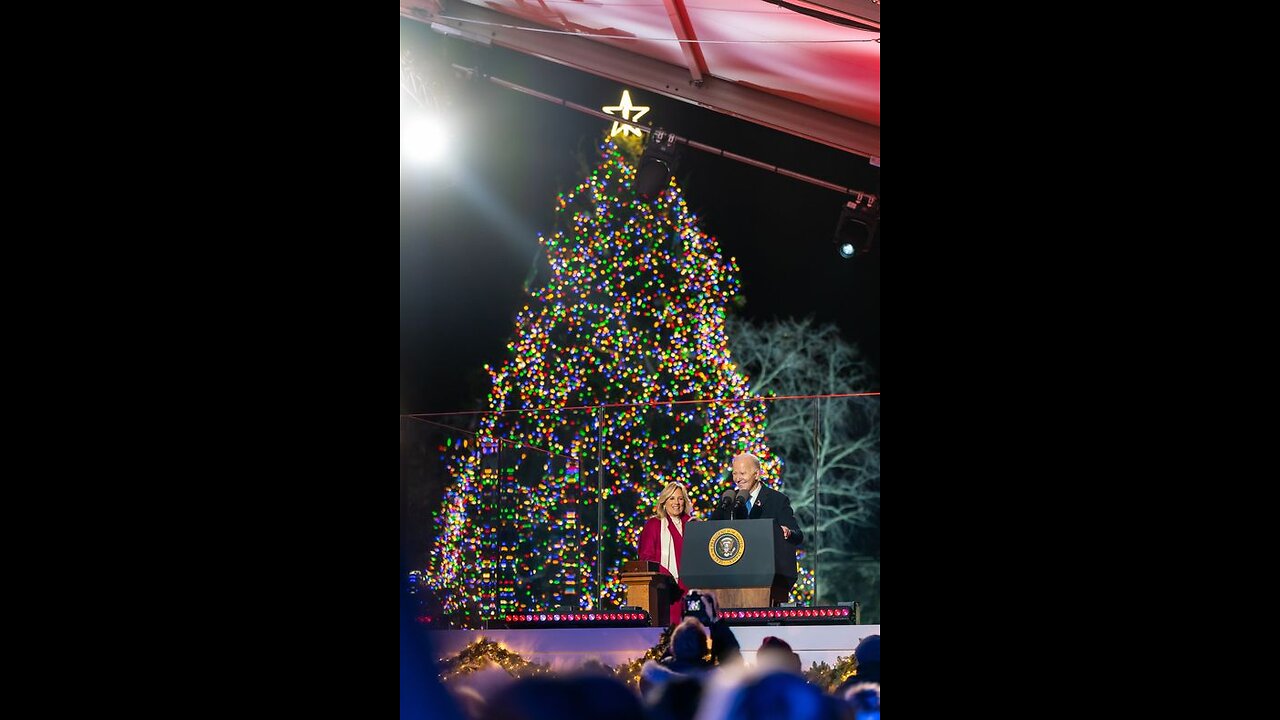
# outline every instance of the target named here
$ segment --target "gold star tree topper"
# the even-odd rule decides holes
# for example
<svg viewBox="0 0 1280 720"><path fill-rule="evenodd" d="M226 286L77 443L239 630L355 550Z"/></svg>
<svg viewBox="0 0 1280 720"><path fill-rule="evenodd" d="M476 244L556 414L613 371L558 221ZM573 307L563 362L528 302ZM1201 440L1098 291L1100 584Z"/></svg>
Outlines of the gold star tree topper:
<svg viewBox="0 0 1280 720"><path fill-rule="evenodd" d="M649 111L650 107L633 105L628 91L624 90L619 105L602 107L603 112L612 115L620 111L622 119L634 121L638 120ZM611 131L610 138L619 134L633 133L637 137L641 137L641 131L634 126L614 121Z"/></svg>

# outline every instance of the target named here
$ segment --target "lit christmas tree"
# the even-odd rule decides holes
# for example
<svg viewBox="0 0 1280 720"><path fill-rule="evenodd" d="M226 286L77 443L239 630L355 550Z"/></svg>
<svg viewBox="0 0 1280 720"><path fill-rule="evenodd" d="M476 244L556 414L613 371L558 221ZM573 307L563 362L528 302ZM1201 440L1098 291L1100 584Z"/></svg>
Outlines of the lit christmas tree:
<svg viewBox="0 0 1280 720"><path fill-rule="evenodd" d="M736 260L722 257L715 239L700 231L674 179L651 201L634 196L635 168L613 142L601 144L601 160L589 179L558 199L555 234L539 237L551 269L546 285L530 290L528 304L517 314L509 358L497 369L487 367L493 383L477 437L441 448L453 479L436 518L437 540L427 578L447 612L467 624L520 611L618 608L626 603L619 568L635 556L639 532L664 484L679 480L689 488L696 518L707 519L732 454L749 450L762 458L765 478L776 477L777 461L765 446L766 406L759 402L688 402L696 400L751 399L748 380L731 361L725 330L726 306L738 291ZM604 501L601 573L597 571L596 501ZM804 599L803 578L792 596Z"/></svg>

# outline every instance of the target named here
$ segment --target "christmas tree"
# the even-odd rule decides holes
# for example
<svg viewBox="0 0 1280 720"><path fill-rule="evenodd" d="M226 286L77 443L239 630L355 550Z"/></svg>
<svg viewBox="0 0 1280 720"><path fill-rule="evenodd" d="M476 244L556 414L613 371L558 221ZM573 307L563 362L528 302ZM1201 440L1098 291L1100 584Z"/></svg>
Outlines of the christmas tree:
<svg viewBox="0 0 1280 720"><path fill-rule="evenodd" d="M521 611L611 609L626 604L619 568L635 556L639 533L662 488L671 480L685 483L697 518L707 519L732 454L750 450L762 459L765 477L776 477L777 462L765 445L766 407L751 396L748 379L731 360L725 329L726 308L739 290L736 261L722 256L716 240L700 230L674 178L652 199L639 198L633 190L637 170L617 145L607 141L600 146L600 161L588 179L557 199L555 233L538 237L550 269L544 285L529 290L528 302L517 314L508 359L497 368L486 367L493 383L476 437L442 448L452 482L435 519L438 540L427 575L445 610L466 624ZM601 557L597 557L597 513L603 514Z"/></svg>

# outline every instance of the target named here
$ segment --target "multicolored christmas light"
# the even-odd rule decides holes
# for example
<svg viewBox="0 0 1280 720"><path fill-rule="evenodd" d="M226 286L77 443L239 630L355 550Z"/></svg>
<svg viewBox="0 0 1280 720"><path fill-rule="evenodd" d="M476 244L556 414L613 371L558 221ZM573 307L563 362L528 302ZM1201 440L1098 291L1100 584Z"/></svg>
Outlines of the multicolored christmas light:
<svg viewBox="0 0 1280 720"><path fill-rule="evenodd" d="M639 533L664 484L677 479L689 488L695 516L705 519L722 487L732 454L749 450L763 459L766 478L778 476L765 440L766 406L751 395L747 377L738 371L730 356L725 331L726 306L739 290L736 260L722 256L717 241L700 230L674 179L651 202L637 198L632 189L636 170L613 142L601 144L601 161L588 179L556 202L556 233L539 237L552 271L545 285L530 291L528 302L517 314L509 358L498 368L486 367L493 384L476 438L440 448L453 479L436 518L437 540L427 579L447 611L467 625L513 612L559 608L594 609L625 605L619 567L635 556ZM602 577L597 573L596 502L604 502ZM597 493L598 469L603 468L603 493ZM804 599L803 583L797 584L796 599Z"/></svg>

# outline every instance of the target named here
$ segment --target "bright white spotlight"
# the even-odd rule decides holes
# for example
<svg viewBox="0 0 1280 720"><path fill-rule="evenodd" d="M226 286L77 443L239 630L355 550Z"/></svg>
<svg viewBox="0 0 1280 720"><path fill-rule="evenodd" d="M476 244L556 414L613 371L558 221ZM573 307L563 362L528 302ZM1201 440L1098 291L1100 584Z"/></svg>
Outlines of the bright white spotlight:
<svg viewBox="0 0 1280 720"><path fill-rule="evenodd" d="M448 130L444 122L437 118L415 115L402 120L401 133L401 153L414 162L428 164L437 162L444 156L448 140Z"/></svg>
<svg viewBox="0 0 1280 720"><path fill-rule="evenodd" d="M839 255L843 258L848 259L853 257L856 253L856 249L853 244L849 242L846 242L839 245L838 248Z"/></svg>

